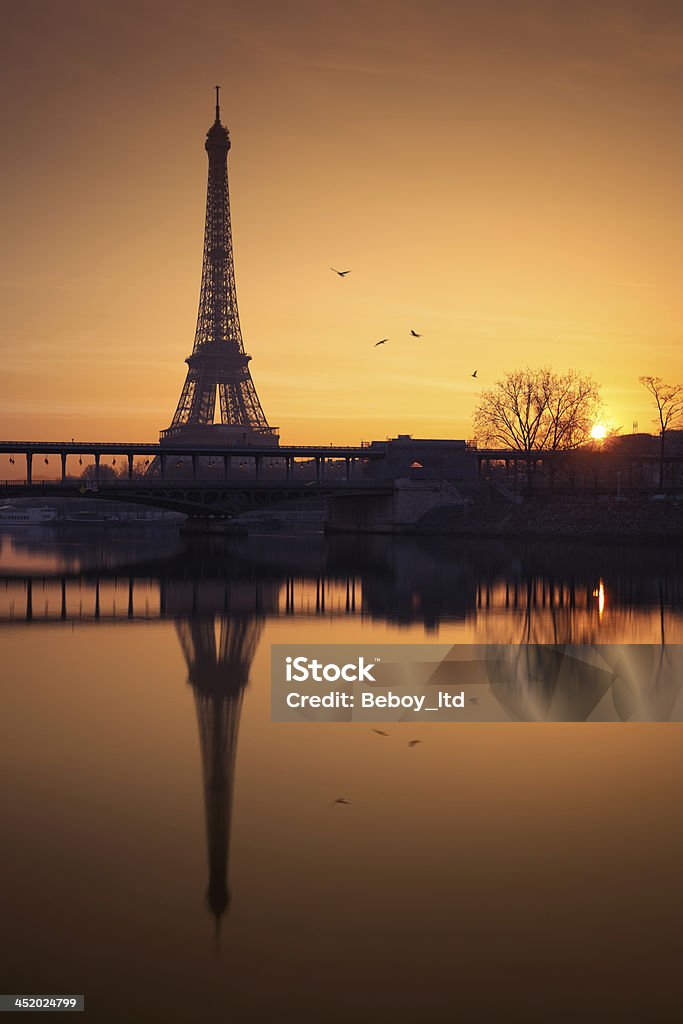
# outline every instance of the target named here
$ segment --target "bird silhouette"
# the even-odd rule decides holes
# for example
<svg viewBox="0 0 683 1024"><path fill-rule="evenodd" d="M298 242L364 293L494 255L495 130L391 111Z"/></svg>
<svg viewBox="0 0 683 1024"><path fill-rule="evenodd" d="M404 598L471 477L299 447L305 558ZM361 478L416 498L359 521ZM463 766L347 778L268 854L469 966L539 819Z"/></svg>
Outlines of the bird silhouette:
<svg viewBox="0 0 683 1024"><path fill-rule="evenodd" d="M348 270L340 271L335 268L331 267L330 269L334 272L339 276L343 278L344 277L352 271Z"/></svg>
<svg viewBox="0 0 683 1024"><path fill-rule="evenodd" d="M422 336L421 334L411 329L410 333L411 335L412 336L416 338L421 338Z"/></svg>
<svg viewBox="0 0 683 1024"><path fill-rule="evenodd" d="M344 798L336 798L332 803L332 805L338 804L345 805L350 805L350 801L349 801Z"/></svg>
<svg viewBox="0 0 683 1024"><path fill-rule="evenodd" d="M471 375L472 378L477 378L477 374L478 372L476 369Z"/></svg>
<svg viewBox="0 0 683 1024"><path fill-rule="evenodd" d="M386 338L377 342L373 347L377 347L385 344L385 343L390 339Z"/></svg>
<svg viewBox="0 0 683 1024"><path fill-rule="evenodd" d="M479 698L477 697L470 697L466 699L469 701L468 702L474 705L478 705L479 703Z"/></svg>
<svg viewBox="0 0 683 1024"><path fill-rule="evenodd" d="M408 742L408 747L411 748L415 747L417 745L422 742L418 739L414 740L412 740Z"/></svg>
<svg viewBox="0 0 683 1024"><path fill-rule="evenodd" d="M387 732L377 729L373 729L372 731L377 734L381 736L386 737L389 735Z"/></svg>

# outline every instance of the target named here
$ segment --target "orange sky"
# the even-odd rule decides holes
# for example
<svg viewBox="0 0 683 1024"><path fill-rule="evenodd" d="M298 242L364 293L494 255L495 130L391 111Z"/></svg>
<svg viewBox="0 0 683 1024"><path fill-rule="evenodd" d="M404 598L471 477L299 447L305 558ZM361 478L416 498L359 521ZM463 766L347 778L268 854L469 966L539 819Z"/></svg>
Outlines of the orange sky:
<svg viewBox="0 0 683 1024"><path fill-rule="evenodd" d="M193 341L200 275L206 178L205 133L212 118L213 82L223 84L223 119L231 131L230 178L240 314L254 380L267 415L287 442L353 442L392 434L469 437L477 385L468 375L477 367L482 386L519 365L548 363L594 373L614 425L652 429L652 412L637 377L648 372L680 380L682 159L683 10L667 2L400 2L165 2L5 0L0 58L2 243L0 253L1 438L153 440L172 419ZM353 270L343 282L329 271L330 265Z"/></svg>

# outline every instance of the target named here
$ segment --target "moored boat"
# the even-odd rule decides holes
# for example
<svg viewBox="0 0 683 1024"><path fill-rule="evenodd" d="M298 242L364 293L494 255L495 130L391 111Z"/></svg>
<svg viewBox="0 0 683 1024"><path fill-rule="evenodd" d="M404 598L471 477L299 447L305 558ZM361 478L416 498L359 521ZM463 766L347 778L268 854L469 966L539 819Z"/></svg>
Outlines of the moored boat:
<svg viewBox="0 0 683 1024"><path fill-rule="evenodd" d="M36 508L32 507L20 508L8 504L0 507L0 526L35 526L53 524L58 520L58 510L53 507L44 506Z"/></svg>

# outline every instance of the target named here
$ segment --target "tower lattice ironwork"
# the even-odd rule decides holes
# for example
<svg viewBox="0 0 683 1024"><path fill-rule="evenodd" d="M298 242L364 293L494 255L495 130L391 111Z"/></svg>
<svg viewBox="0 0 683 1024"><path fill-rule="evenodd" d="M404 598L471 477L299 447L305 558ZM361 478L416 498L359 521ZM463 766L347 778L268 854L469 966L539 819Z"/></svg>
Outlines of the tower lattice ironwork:
<svg viewBox="0 0 683 1024"><path fill-rule="evenodd" d="M245 353L239 318L234 269L227 163L231 143L228 130L220 121L219 89L216 85L215 121L207 133L205 147L208 157L208 182L202 275L197 324L192 354L187 358L188 371L171 427L161 432L161 441L227 445L278 445L279 439L276 429L269 426L257 394L248 365L251 357ZM214 423L217 392L220 406L220 423Z"/></svg>

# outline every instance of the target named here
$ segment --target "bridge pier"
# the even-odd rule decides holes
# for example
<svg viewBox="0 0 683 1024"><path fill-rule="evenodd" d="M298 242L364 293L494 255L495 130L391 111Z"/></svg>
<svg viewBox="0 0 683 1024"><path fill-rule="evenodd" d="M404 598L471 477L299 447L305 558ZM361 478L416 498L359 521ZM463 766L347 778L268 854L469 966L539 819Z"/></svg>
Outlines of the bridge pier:
<svg viewBox="0 0 683 1024"><path fill-rule="evenodd" d="M32 470L33 454L27 451L26 456L26 476L27 484L32 484Z"/></svg>
<svg viewBox="0 0 683 1024"><path fill-rule="evenodd" d="M95 464L95 482L99 482L100 476L100 464L101 454L96 452L94 456Z"/></svg>
<svg viewBox="0 0 683 1024"><path fill-rule="evenodd" d="M132 452L127 453L128 465L128 479L132 480L133 476L134 456Z"/></svg>
<svg viewBox="0 0 683 1024"><path fill-rule="evenodd" d="M416 480L399 478L393 481L392 491L384 494L341 494L328 497L328 517L326 529L331 532L386 533L402 533L419 532L420 519L433 509L446 506L463 507L464 498L455 487L440 480Z"/></svg>
<svg viewBox="0 0 683 1024"><path fill-rule="evenodd" d="M66 479L67 453L61 452L61 479L62 483L65 483Z"/></svg>

